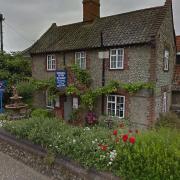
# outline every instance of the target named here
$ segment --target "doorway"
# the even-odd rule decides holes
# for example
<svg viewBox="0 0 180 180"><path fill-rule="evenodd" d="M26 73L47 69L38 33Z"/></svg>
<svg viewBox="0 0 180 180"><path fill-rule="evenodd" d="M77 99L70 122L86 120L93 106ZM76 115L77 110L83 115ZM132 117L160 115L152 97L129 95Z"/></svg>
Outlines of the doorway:
<svg viewBox="0 0 180 180"><path fill-rule="evenodd" d="M70 120L70 116L71 116L73 110L72 105L72 100L73 100L71 96L66 96L66 98L64 102L64 120Z"/></svg>

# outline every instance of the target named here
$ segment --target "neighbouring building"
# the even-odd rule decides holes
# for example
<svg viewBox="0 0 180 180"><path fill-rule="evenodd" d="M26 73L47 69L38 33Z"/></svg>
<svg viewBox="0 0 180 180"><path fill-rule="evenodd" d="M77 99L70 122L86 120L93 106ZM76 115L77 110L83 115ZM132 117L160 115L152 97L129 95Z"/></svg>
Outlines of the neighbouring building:
<svg viewBox="0 0 180 180"><path fill-rule="evenodd" d="M83 0L83 21L68 25L58 26L54 23L30 49L30 53L32 58L32 74L35 79L44 80L54 76L56 71L76 63L82 68L87 70L91 75L93 80L92 88L101 87L103 78L106 84L113 79L124 83L147 82L151 82L155 84L155 91L142 90L132 96L128 92L119 90L119 91L106 97L101 98L97 101L95 110L98 115L106 113L111 116L114 115L120 118L128 118L133 122L146 126L154 124L160 113L169 111L172 102L172 85L176 55L176 50L175 35L173 19L172 0L166 0L165 5L105 17L100 17L100 0ZM43 91L35 94L35 105L39 107L44 107L53 108L58 116L63 117L66 121L69 117L73 108L73 103L78 101L77 97L66 96L64 93L56 99L56 107L53 107L52 101L48 97L48 91ZM107 56L104 58L105 68L103 72L103 60L99 58L99 52L104 51ZM68 76L68 84L69 84L72 78Z"/></svg>
<svg viewBox="0 0 180 180"><path fill-rule="evenodd" d="M172 92L172 110L178 113L179 115L180 113L180 36L177 36L176 39L177 54L176 55L176 61L174 73L174 78Z"/></svg>

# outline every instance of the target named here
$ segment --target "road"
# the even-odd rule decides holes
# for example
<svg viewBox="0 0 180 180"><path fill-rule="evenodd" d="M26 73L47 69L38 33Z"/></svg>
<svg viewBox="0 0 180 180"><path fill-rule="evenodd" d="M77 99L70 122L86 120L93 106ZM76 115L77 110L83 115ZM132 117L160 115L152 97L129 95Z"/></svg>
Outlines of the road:
<svg viewBox="0 0 180 180"><path fill-rule="evenodd" d="M16 160L5 154L1 152L0 153L0 180L50 180L50 179L43 175L42 175L31 168Z"/></svg>

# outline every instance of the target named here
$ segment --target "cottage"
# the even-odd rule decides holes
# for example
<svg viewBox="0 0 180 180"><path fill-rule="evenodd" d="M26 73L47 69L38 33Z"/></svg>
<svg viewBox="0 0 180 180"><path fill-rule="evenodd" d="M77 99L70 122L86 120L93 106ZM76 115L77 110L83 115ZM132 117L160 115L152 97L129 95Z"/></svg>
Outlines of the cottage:
<svg viewBox="0 0 180 180"><path fill-rule="evenodd" d="M133 122L144 125L150 125L156 121L160 113L169 111L171 104L171 92L174 67L176 57L175 38L172 7L172 0L167 0L163 6L149 8L106 17L100 17L100 0L83 0L83 21L68 25L58 26L54 23L40 39L31 47L30 52L32 59L32 74L35 79L43 80L55 76L55 72L76 63L80 68L85 69L91 74L93 81L91 87L94 88L100 87L113 80L125 83L148 82L154 83L155 86L154 91L142 90L137 93L132 95L125 91L120 90L117 92L101 98L97 101L95 110L98 115L106 113L120 118L128 118ZM67 120L72 112L73 104L77 104L78 98L69 96L63 94L56 99L56 107L54 107L52 102L48 97L48 90L35 94L35 105L39 107L55 108L57 114ZM106 52L103 61L100 57L102 51Z"/></svg>

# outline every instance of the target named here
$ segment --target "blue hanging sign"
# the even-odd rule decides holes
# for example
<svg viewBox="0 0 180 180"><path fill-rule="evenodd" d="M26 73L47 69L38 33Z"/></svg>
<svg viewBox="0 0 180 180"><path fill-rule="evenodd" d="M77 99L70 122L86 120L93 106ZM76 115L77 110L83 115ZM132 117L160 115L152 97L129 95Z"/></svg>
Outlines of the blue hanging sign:
<svg viewBox="0 0 180 180"><path fill-rule="evenodd" d="M56 71L56 87L59 88L65 88L67 85L67 71L65 70L58 70L60 71Z"/></svg>
<svg viewBox="0 0 180 180"><path fill-rule="evenodd" d="M6 86L6 82L7 81L3 80L1 81L0 82L0 113L3 113L4 112L3 105L3 93L5 90Z"/></svg>
<svg viewBox="0 0 180 180"><path fill-rule="evenodd" d="M3 80L1 81L0 82L0 91L5 91L6 86L6 82L7 81Z"/></svg>

